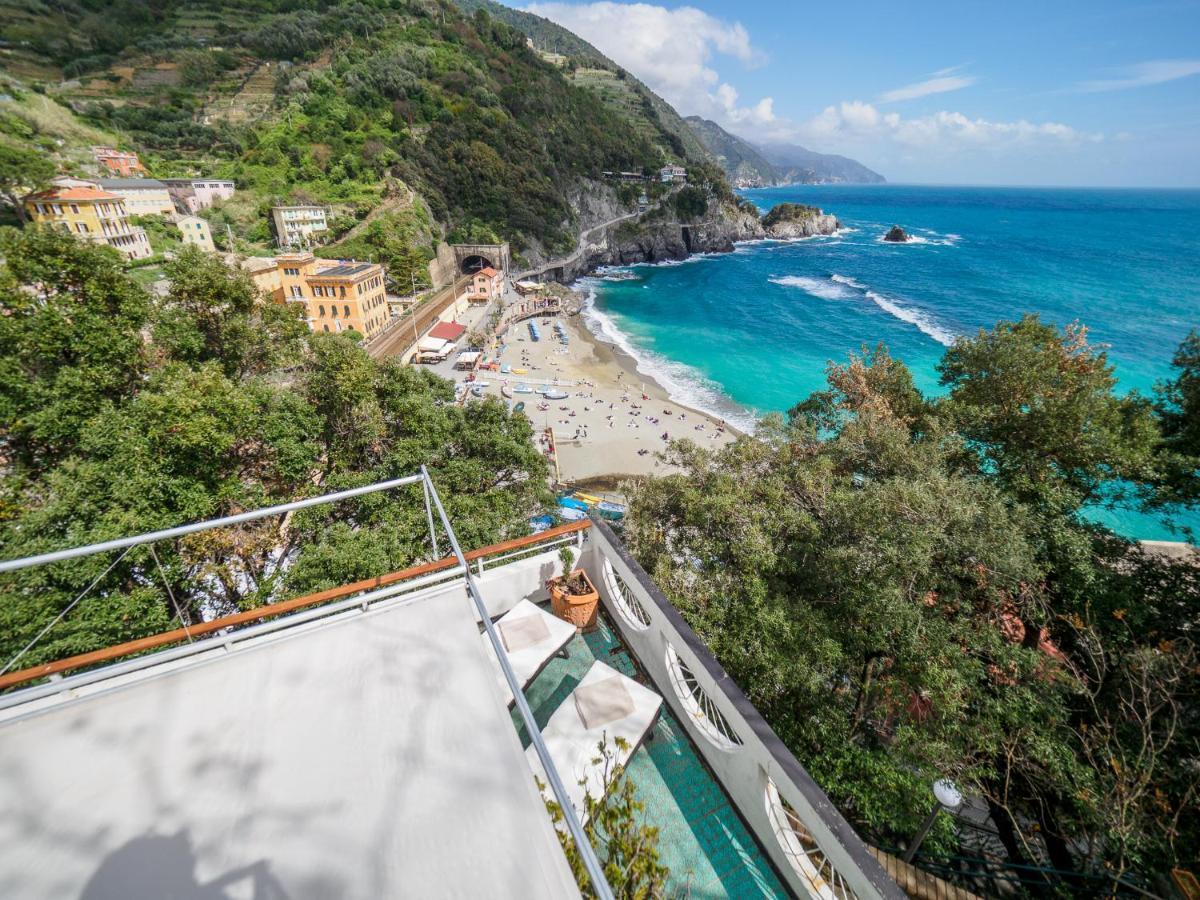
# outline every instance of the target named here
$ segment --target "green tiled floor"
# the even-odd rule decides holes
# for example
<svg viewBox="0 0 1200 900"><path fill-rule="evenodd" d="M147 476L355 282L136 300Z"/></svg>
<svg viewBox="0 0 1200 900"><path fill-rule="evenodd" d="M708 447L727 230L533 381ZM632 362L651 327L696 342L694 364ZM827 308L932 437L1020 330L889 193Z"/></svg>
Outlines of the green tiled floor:
<svg viewBox="0 0 1200 900"><path fill-rule="evenodd" d="M660 861L670 869L669 894L695 898L784 898L789 896L760 849L697 754L680 726L665 704L652 738L637 749L625 770L645 807L646 822L659 828ZM570 693L597 658L631 677L636 668L608 622L602 619L598 631L572 639L569 659L555 658L525 692L539 727L544 727L553 712ZM529 739L514 709L514 720L525 746Z"/></svg>

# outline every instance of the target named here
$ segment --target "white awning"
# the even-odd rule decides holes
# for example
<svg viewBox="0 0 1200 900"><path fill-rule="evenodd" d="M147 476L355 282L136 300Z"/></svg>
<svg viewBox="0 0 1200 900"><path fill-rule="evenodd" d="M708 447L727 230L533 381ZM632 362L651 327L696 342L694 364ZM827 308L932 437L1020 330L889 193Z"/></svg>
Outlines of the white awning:
<svg viewBox="0 0 1200 900"><path fill-rule="evenodd" d="M484 651L471 608L461 586L419 599L389 601L368 612L353 611L245 641L227 653L215 639L213 650L123 676L113 688L51 703L34 713L10 708L0 718L0 897L160 898L164 896L328 898L387 897L579 897Z"/></svg>

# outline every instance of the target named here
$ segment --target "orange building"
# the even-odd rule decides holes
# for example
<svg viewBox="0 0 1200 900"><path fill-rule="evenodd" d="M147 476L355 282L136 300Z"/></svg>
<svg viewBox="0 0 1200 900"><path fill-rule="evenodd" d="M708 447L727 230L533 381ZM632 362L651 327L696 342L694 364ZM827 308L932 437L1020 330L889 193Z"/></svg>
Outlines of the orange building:
<svg viewBox="0 0 1200 900"><path fill-rule="evenodd" d="M146 174L146 170L136 153L117 150L112 148L104 147L93 147L92 152L97 162L113 173L127 178Z"/></svg>
<svg viewBox="0 0 1200 900"><path fill-rule="evenodd" d="M388 323L390 314L386 298L385 273L383 266L373 263L318 259L308 252L284 253L276 257L282 295L285 302L304 303L306 320L313 331L334 333L354 329L369 340L379 334Z"/></svg>

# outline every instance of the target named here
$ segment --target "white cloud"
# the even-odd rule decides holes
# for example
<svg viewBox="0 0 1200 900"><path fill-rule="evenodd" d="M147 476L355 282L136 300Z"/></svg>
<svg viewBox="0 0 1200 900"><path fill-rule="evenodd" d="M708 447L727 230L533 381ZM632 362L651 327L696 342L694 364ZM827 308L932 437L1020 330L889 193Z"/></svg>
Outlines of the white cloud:
<svg viewBox="0 0 1200 900"><path fill-rule="evenodd" d="M741 105L737 90L723 81L712 64L715 56L727 56L749 67L763 63L763 54L754 47L747 31L740 23L724 21L692 7L669 8L645 3L599 2L576 4L559 2L533 3L524 9L553 21L582 36L609 57L641 79L684 115L698 114L730 124L763 125L774 122L773 99L768 96L748 105Z"/></svg>
<svg viewBox="0 0 1200 900"><path fill-rule="evenodd" d="M952 149L967 146L994 146L1002 144L1044 142L1059 144L1094 142L1104 139L1101 134L1082 132L1062 123L1052 122L1033 123L1023 119L1009 122L970 117L959 112L943 111L919 117L904 118L897 113L884 113L871 104L855 100L830 106L808 121L795 127L792 138L827 147L848 143L889 141L906 148L933 149Z"/></svg>
<svg viewBox="0 0 1200 900"><path fill-rule="evenodd" d="M884 92L879 99L883 102L899 102L962 89L975 84L977 80L974 76L957 74L961 67L955 67L935 72L925 80Z"/></svg>
<svg viewBox="0 0 1200 900"><path fill-rule="evenodd" d="M1077 89L1086 92L1099 92L1134 88L1159 84L1200 74L1200 59L1149 60L1148 61L1119 69L1119 77L1109 79L1085 81L1078 84Z"/></svg>

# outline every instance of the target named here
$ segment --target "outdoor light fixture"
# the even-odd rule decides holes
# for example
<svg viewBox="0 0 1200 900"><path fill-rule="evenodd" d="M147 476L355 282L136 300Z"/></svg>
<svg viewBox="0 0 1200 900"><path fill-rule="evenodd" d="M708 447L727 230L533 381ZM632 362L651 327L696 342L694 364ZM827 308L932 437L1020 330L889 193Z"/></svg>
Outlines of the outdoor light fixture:
<svg viewBox="0 0 1200 900"><path fill-rule="evenodd" d="M962 805L963 799L962 793L953 782L947 779L937 779L932 786L932 790L937 802L931 810L903 856L904 862L911 862L914 856L943 807L951 811L958 809Z"/></svg>

